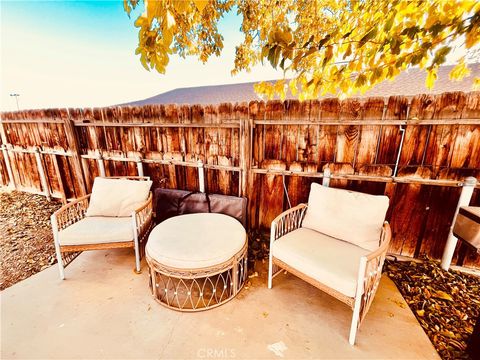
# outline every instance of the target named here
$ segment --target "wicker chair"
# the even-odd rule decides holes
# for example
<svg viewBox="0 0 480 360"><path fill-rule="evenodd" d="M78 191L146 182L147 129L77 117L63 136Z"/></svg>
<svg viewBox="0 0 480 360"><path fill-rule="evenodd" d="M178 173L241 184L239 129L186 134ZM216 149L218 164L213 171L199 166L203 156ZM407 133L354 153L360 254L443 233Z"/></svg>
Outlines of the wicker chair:
<svg viewBox="0 0 480 360"><path fill-rule="evenodd" d="M64 268L74 260L82 251L121 248L134 248L135 254L135 273L141 273L140 260L143 255L147 238L153 224L152 193L148 191L151 185L150 177L130 177L96 178L92 193L77 199L64 206L51 215L51 221L57 259L61 279L65 279ZM114 179L123 180L148 181L149 185L145 183L143 191L146 189L148 197L145 202L144 198L140 203L133 203L126 211L129 213L118 216L107 216L95 213L92 217L88 214L91 196L95 191L95 185L97 179L110 180ZM109 193L110 198L114 198L114 194Z"/></svg>
<svg viewBox="0 0 480 360"><path fill-rule="evenodd" d="M388 198L384 196L375 196L337 189L329 189L313 183L309 198L309 205L301 204L284 212L274 219L271 226L268 287L272 288L272 279L284 269L348 305L353 309L353 315L349 339L350 344L354 346L357 331L371 305L380 281L384 261L391 237L391 231L388 223L383 221L388 207ZM310 216L306 224L307 210L313 207L317 216ZM376 208L372 215L365 206L367 204ZM365 243L361 235L370 235ZM345 235L352 236L353 244ZM359 224L363 217L365 219L364 224ZM372 241L372 234L377 239ZM373 223L376 229L371 228ZM325 217L320 220L318 216ZM331 218L337 216L336 220Z"/></svg>

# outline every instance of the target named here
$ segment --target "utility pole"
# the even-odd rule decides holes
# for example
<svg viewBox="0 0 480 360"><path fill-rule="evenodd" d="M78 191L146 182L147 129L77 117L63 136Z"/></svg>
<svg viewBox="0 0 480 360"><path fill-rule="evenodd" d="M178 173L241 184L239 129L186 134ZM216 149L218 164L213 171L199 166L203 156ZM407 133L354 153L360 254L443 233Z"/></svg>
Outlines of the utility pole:
<svg viewBox="0 0 480 360"><path fill-rule="evenodd" d="M13 93L11 94L10 95L10 96L15 97L17 109L18 112L19 110L19 106L18 97L21 95L17 93Z"/></svg>

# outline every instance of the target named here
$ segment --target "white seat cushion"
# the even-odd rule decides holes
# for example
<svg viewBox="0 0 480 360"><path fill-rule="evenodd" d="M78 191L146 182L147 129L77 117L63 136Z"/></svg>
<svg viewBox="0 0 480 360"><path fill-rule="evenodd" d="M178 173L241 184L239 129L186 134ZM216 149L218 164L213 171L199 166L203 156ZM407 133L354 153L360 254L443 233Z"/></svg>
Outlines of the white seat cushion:
<svg viewBox="0 0 480 360"><path fill-rule="evenodd" d="M147 200L152 183L152 181L141 181L122 179L113 179L97 177L94 181L88 209L85 216L96 216L119 217L131 216L132 212L142 205Z"/></svg>
<svg viewBox="0 0 480 360"><path fill-rule="evenodd" d="M230 259L242 249L246 242L246 233L241 223L233 217L216 213L197 213L178 216L165 220L154 228L150 234L146 247L146 251L149 257L164 265L181 269L192 269L203 268L220 264Z"/></svg>
<svg viewBox="0 0 480 360"><path fill-rule="evenodd" d="M330 236L339 239L343 240L372 251L378 248L381 234L382 227L389 205L389 197L381 195L379 196L339 189L325 187L312 182L308 203L308 208L302 226Z"/></svg>
<svg viewBox="0 0 480 360"><path fill-rule="evenodd" d="M271 249L273 256L283 262L304 274L341 293L350 297L354 297L356 291L360 258L369 253L369 251L347 242L330 237L326 235L307 228L299 228L276 240L273 244Z"/></svg>
<svg viewBox="0 0 480 360"><path fill-rule="evenodd" d="M133 232L132 217L87 217L60 231L58 234L59 243L62 245L77 245L94 244L133 241Z"/></svg>

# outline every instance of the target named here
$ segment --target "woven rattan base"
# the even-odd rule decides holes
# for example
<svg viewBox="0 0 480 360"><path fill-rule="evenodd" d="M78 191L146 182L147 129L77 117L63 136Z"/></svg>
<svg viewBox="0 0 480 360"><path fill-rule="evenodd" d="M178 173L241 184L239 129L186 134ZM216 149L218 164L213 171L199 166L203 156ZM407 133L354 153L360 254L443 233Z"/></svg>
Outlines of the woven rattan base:
<svg viewBox="0 0 480 360"><path fill-rule="evenodd" d="M172 268L158 262L146 253L146 259L149 266L150 287L153 297L161 304L171 309L187 312L192 312L205 310L213 308L225 303L234 298L243 287L247 277L247 242L244 247L230 259L224 263L206 268L196 269L182 269Z"/></svg>

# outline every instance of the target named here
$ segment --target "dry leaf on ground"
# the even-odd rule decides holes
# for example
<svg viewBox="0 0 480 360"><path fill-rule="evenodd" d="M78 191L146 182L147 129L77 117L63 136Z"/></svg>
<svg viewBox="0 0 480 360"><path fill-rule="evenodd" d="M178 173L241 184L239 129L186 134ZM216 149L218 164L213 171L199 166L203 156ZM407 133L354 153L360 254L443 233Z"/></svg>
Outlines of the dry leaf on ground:
<svg viewBox="0 0 480 360"><path fill-rule="evenodd" d="M44 196L15 191L0 190L0 223L1 277L0 290L7 288L24 279L48 267L56 262L55 252L50 222L50 215L62 205L58 200L48 201Z"/></svg>

